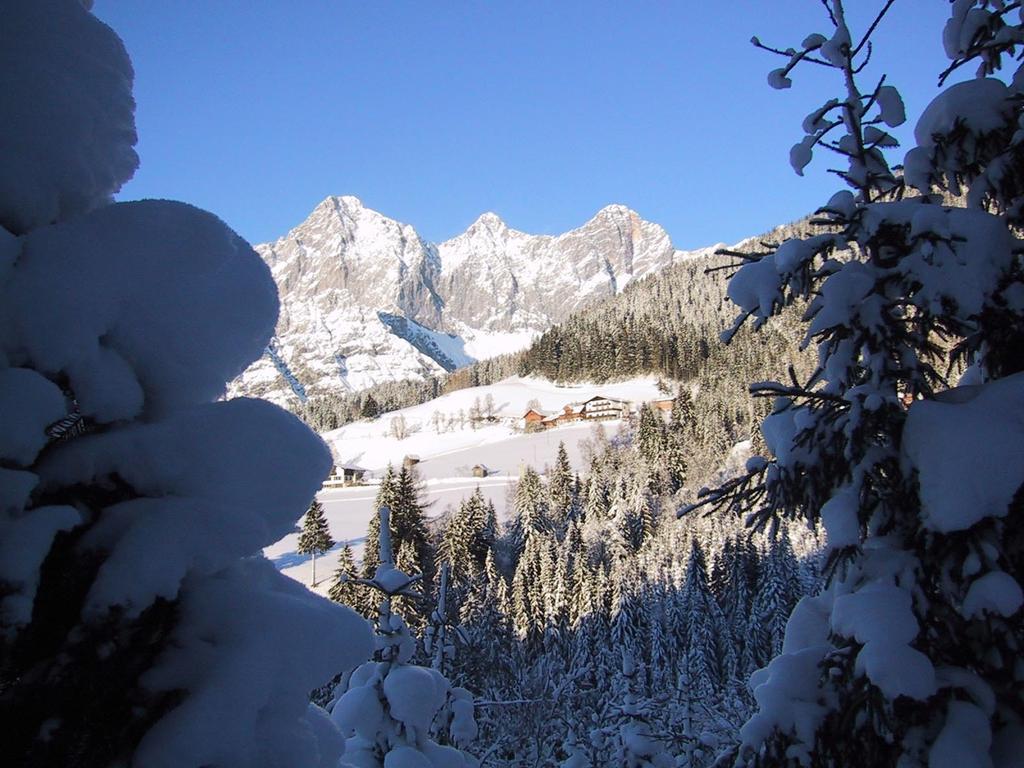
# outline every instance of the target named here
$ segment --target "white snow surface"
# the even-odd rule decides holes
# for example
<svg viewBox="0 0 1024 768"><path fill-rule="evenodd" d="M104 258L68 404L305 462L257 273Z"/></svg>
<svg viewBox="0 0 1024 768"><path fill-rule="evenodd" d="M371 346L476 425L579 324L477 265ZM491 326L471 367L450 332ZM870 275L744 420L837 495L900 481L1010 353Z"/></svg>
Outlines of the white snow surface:
<svg viewBox="0 0 1024 768"><path fill-rule="evenodd" d="M599 394L641 402L660 398L654 378L642 378L609 384L562 386L536 377L514 377L493 385L459 390L421 405L386 414L374 420L354 423L324 435L334 454L336 463L354 464L378 474L390 463L397 467L407 455L417 455L421 461L414 466L423 483L421 498L428 504L426 514L433 518L443 515L479 488L485 500L494 502L499 518L505 515L508 494L518 480L522 465L529 464L541 471L554 464L559 444L564 442L572 469L585 472L589 457L584 449L598 427L613 439L622 422L579 422L537 433L522 434L514 424L525 412L527 402L539 399L542 409L553 411L566 404ZM369 520L377 513L374 504L377 488L372 477L365 486L323 489L319 494L336 548L317 559L320 579L314 589L325 594L343 544L348 543L360 558ZM490 394L501 422L473 430L469 426L439 433L433 431L431 416L436 411L446 415L469 410L477 398L483 402ZM308 585L312 574L308 556L297 554L298 529L294 529L263 552L288 576ZM420 429L401 441L390 436L391 420L400 414L412 429ZM473 477L472 468L481 463L488 471L486 478Z"/></svg>
<svg viewBox="0 0 1024 768"><path fill-rule="evenodd" d="M263 401L238 399L186 409L154 424L141 424L71 441L48 457L41 467L43 489L101 481L116 474L134 488L141 496L110 507L86 536L83 545L110 550L87 599L86 612L98 613L113 605L124 605L132 615L144 609L157 597L173 598L189 572L212 573L238 558L251 555L291 529L330 467L329 453L295 417ZM149 550L151 542L161 542L160 557L153 557Z"/></svg>
<svg viewBox="0 0 1024 768"><path fill-rule="evenodd" d="M496 443L505 443L518 435L516 424L526 412L531 401L538 401L542 410L552 413L562 410L564 405L601 395L637 403L664 398L658 392L655 378L642 378L607 384L560 385L535 377L513 377L492 385L462 389L439 397L426 403L385 414L376 420L356 422L324 434L339 463L351 463L373 470L382 470L388 463L399 464L407 454L435 460L454 452L479 449L473 456L459 456L465 462L461 476L470 476L473 464L491 462L508 475L518 468L507 460L510 451L489 452L484 447ZM468 425L450 432L433 430L433 414L457 417L460 411L467 415L476 401L485 402L488 395L493 399L498 424L482 425L474 431ZM536 437L545 437L557 447L558 437L589 429L586 422L554 429ZM402 440L390 438L392 419L403 418L412 435ZM458 467L452 466L448 469L427 473L428 477L454 477ZM515 447L512 452L521 456L520 461L534 458L528 452ZM537 444L531 440L529 450Z"/></svg>
<svg viewBox="0 0 1024 768"><path fill-rule="evenodd" d="M327 474L331 456L322 442L294 417L262 401L215 402L231 379L262 353L274 330L279 303L270 271L253 249L213 215L181 203L162 201L110 204L111 196L137 167L130 64L121 41L77 0L12 0L3 6L0 46L0 288L0 578L8 587L0 611L4 631L15 634L33 617L41 566L60 532L87 524L77 546L97 549L101 564L79 621L130 622L162 596L179 600L162 654L137 682L145 689L180 692L173 709L145 733L131 764L151 766L336 766L343 742L323 714L309 708L308 690L367 658L373 647L368 624L349 610L322 599L280 574L258 552L290 530ZM81 412L86 428L100 428L59 443L44 431L56 419ZM76 500L76 505L31 506L35 486L56 500ZM111 496L105 505L67 488L78 483ZM72 643L96 637L72 625L66 639ZM75 674L77 660L50 667L52 674Z"/></svg>
<svg viewBox="0 0 1024 768"><path fill-rule="evenodd" d="M4 166L0 176L0 226L16 234L105 205L139 165L135 149L134 103L131 92L133 70L120 38L78 3L65 0L10 0L4 4L0 38L0 151Z"/></svg>
<svg viewBox="0 0 1024 768"><path fill-rule="evenodd" d="M0 370L0 412L5 414L3 428L0 432L0 459L12 461L21 466L30 465L49 439L44 430L67 413L63 394L55 384L31 369L9 368Z"/></svg>
<svg viewBox="0 0 1024 768"><path fill-rule="evenodd" d="M240 766L333 765L341 751L338 737L316 738L326 730L308 723L308 692L340 671L352 668L372 653L372 637L368 624L352 611L315 596L275 571L262 557L240 561L212 576L191 575L183 587L183 617L174 642L144 679L147 686L154 691L188 690L191 694L147 733L135 754L138 764L159 768L206 765Z"/></svg>
<svg viewBox="0 0 1024 768"><path fill-rule="evenodd" d="M857 491L852 487L848 486L836 491L829 500L822 508L820 513L827 536L827 544L829 548L834 549L857 545L860 540L860 529L857 513L859 500Z"/></svg>
<svg viewBox="0 0 1024 768"><path fill-rule="evenodd" d="M966 529L988 516L1004 517L1024 475L1024 374L1019 373L979 386L958 387L943 394L945 400L920 401L912 405L908 414L903 437L903 451L906 459L918 474L921 492L923 523L927 528L944 533Z"/></svg>
<svg viewBox="0 0 1024 768"><path fill-rule="evenodd" d="M1024 602L1024 594L1018 582L1010 575L1002 571L990 571L972 583L964 600L961 612L967 618L973 618L986 613L992 613L1007 617L1016 613Z"/></svg>
<svg viewBox="0 0 1024 768"><path fill-rule="evenodd" d="M165 201L115 204L68 222L35 230L24 237L21 254L0 291L0 346L12 361L24 360L45 373L66 373L84 414L106 422L146 415L151 417L183 405L208 401L224 393L224 383L261 355L272 333L277 300L269 271L252 249L213 215L181 203ZM46 311L40 311L40 296L46 296Z"/></svg>
<svg viewBox="0 0 1024 768"><path fill-rule="evenodd" d="M40 568L49 550L54 537L58 532L74 528L82 521L78 511L69 506L48 506L36 508L21 516L13 518L0 517L0 579L14 590L0 598L0 618L5 626L23 626L30 622L38 584Z"/></svg>

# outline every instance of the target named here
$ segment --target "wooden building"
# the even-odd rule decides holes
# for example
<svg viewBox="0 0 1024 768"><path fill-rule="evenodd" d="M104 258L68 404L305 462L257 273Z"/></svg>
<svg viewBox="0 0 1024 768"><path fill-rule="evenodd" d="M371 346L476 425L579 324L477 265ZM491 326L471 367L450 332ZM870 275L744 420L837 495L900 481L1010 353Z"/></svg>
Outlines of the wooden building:
<svg viewBox="0 0 1024 768"><path fill-rule="evenodd" d="M630 402L602 396L596 396L589 399L582 404L582 415L584 419L594 420L620 419L629 414Z"/></svg>
<svg viewBox="0 0 1024 768"><path fill-rule="evenodd" d="M340 463L342 464L335 464L329 476L324 482L324 487L339 487L361 485L368 470L353 464Z"/></svg>

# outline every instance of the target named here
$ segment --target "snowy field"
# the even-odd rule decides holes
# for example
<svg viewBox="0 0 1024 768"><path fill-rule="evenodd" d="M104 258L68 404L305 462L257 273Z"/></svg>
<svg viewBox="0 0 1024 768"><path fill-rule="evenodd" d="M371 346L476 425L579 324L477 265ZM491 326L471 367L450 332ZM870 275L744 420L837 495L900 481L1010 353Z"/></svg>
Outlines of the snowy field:
<svg viewBox="0 0 1024 768"><path fill-rule="evenodd" d="M637 403L661 398L654 378L643 378L602 385L591 384L560 386L543 379L514 377L492 385L463 389L440 397L426 403L392 412L370 422L357 422L324 434L338 462L358 465L379 472L389 463L398 465L406 455L417 455L424 460L469 449L484 450L485 446L508 441L520 434L515 425L533 400L539 402L542 409L551 412L560 411L564 405L601 395ZM457 419L460 412L467 418L475 403L484 404L489 396L494 405L494 414L500 422L473 430L467 423L464 428L436 429L437 420ZM531 452L535 443L524 443L515 450L527 450L511 466L527 461L539 467L543 465L544 458L535 459ZM390 436L396 419L403 420L410 435L400 440ZM561 427L551 434L567 434L571 427ZM469 466L480 461L488 462L480 453L481 458L471 458Z"/></svg>
<svg viewBox="0 0 1024 768"><path fill-rule="evenodd" d="M422 461L415 467L423 483L422 499L427 503L427 516L437 518L456 506L479 486L485 498L494 502L500 519L505 513L507 497L525 463L541 470L554 463L559 443L565 444L573 470L584 471L588 456L585 449L596 428L593 423L573 424L538 433L524 434L511 423L527 410L527 403L536 399L546 411L560 410L564 404L602 395L639 402L661 398L652 379L638 379L606 385L558 386L541 378L512 378L493 385L460 390L427 403L393 412L373 421L354 423L324 435L339 462L358 464L372 471L368 486L327 489L317 495L323 505L336 548L317 559L318 592L326 593L341 548L347 540L359 559L369 520L375 512L373 505L377 489L372 474L379 474L389 462L398 467L406 455L418 455ZM297 530L263 551L279 570L308 586L312 570L309 556L296 553ZM495 405L495 414L502 422L472 430L468 424L463 429L435 432L432 415L468 412L475 400L485 401L489 394ZM413 433L402 440L391 436L391 420L400 415ZM622 424L614 421L602 423L607 436L614 436ZM487 478L472 477L472 468L479 463L488 468Z"/></svg>
<svg viewBox="0 0 1024 768"><path fill-rule="evenodd" d="M364 540L370 518L375 513L374 502L377 490L377 485L324 490L318 496L324 507L332 538L337 542L333 550L317 558L317 592L326 594L341 549L346 541L352 546L357 559L361 559ZM447 509L456 506L479 486L485 498L493 500L499 511L504 509L506 495L515 478L508 477L479 479L467 478L428 482L420 499L428 504L427 515L433 518L444 514ZM311 578L310 556L295 552L299 534L297 530L264 551L265 555L285 574L308 586Z"/></svg>

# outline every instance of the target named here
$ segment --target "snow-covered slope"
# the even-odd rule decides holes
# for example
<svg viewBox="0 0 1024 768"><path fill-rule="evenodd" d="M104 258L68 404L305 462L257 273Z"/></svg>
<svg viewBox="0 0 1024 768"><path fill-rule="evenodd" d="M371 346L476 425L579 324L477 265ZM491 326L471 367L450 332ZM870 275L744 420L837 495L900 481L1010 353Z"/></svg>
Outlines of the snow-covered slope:
<svg viewBox="0 0 1024 768"><path fill-rule="evenodd" d="M280 291L281 309L273 350L234 382L231 393L255 395L279 401L324 392L354 391L383 381L419 378L524 347L536 336L584 304L618 293L630 282L686 258L706 254L714 248L693 252L676 251L664 229L620 205L607 206L581 227L559 236L531 235L511 229L494 213L483 214L465 233L438 245L425 242L414 229L367 208L355 197L330 197L323 201L304 222L275 243L255 247L271 268Z"/></svg>
<svg viewBox="0 0 1024 768"><path fill-rule="evenodd" d="M514 377L495 384L458 390L425 403L389 413L370 421L355 422L323 435L339 462L356 464L370 470L382 470L388 463L399 464L405 455L416 455L423 461L422 472L426 478L468 477L473 463L484 462L494 474L515 475L524 459L542 468L547 457L535 455L536 443L514 444L499 455L483 448L495 444L506 444L519 434L516 423L531 405L550 412L560 411L564 405L601 395L639 403L660 398L654 378L643 378L608 384L558 385L543 379L531 377ZM469 416L475 407L486 410L489 403L493 404L493 422L471 425ZM464 452L466 459L454 463L437 459ZM570 425L550 431L549 435L568 435L575 427ZM558 442L557 437L550 446L552 458ZM395 430L396 419L404 428ZM436 463L437 474L428 470ZM399 440L394 434L408 433ZM584 425L585 434L591 425Z"/></svg>
<svg viewBox="0 0 1024 768"><path fill-rule="evenodd" d="M372 420L353 423L323 435L339 463L354 464L370 470L367 486L325 489L317 495L326 510L332 536L339 545L318 562L318 574L329 574L334 570L342 541L350 543L359 558L369 519L375 512L376 482L388 463L398 467L406 455L418 455L417 473L422 481L421 498L428 506L427 515L435 518L458 504L478 487L486 499L494 502L500 518L504 518L509 490L514 486L524 463L541 470L554 464L560 442L565 444L571 466L577 471L587 471L585 441L594 439L595 422L575 423L538 433L525 434L514 425L532 403L547 411L560 410L564 404L601 394L638 403L661 398L654 378L641 378L610 384L558 385L538 377L513 378L491 385L458 390L420 405L402 409ZM296 553L297 530L266 549L265 553L284 573L308 584L310 569L308 556ZM472 409L492 402L495 422L473 428L467 418ZM394 437L393 419L402 419L409 434L401 439ZM621 421L601 422L607 436L612 438L623 425ZM472 467L482 463L489 471L484 479L472 476ZM325 593L331 579L325 579L317 590Z"/></svg>

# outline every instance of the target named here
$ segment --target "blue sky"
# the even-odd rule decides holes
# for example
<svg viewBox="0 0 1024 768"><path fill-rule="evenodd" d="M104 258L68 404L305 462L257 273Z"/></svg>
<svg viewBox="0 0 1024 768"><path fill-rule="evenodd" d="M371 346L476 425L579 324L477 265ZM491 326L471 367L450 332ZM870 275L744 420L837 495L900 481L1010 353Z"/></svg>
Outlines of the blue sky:
<svg viewBox="0 0 1024 768"><path fill-rule="evenodd" d="M428 240L439 241L460 233L483 211L496 211L510 226L532 233L558 233L581 224L607 203L623 203L664 226L680 249L737 240L811 211L839 187L822 157L799 179L788 166L788 148L801 138L800 120L838 88L816 66L797 71L792 90L771 91L765 75L780 62L749 44L752 34L781 47L796 46L809 32L828 30L818 0L677 0L673 2L349 2L322 0L96 0L94 12L122 36L134 62L141 168L119 198L178 198L215 212L253 243L281 237L328 194L351 194L393 218L412 224ZM936 92L936 75L944 65L939 35L949 5L942 0L898 0L879 32L872 70L902 90L910 119L899 138L909 137L915 117ZM847 3L864 17L881 2L853 0Z"/></svg>

